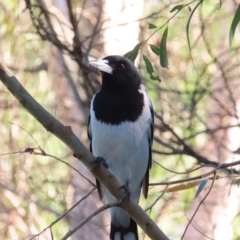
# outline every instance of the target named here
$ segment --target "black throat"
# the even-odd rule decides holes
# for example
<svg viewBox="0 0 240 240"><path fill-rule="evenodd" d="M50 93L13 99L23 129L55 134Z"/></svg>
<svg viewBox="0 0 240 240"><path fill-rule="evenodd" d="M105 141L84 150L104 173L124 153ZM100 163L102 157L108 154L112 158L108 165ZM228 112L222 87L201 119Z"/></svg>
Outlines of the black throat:
<svg viewBox="0 0 240 240"><path fill-rule="evenodd" d="M107 124L118 125L126 121L130 121L132 122L136 121L141 114L143 109L144 103L144 98L143 94L138 91L138 88L130 89L123 88L121 89L119 85L115 90L103 87L95 96L93 104L93 109L95 113L96 118L100 121Z"/></svg>

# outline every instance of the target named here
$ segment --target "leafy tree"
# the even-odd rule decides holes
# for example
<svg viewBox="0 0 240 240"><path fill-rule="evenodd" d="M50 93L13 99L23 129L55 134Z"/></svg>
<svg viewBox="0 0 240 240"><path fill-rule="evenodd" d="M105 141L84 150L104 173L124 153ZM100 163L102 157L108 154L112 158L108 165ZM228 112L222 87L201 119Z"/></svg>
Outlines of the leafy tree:
<svg viewBox="0 0 240 240"><path fill-rule="evenodd" d="M228 3L219 1L214 2L204 0L175 3L164 1L146 2L142 18L138 19L140 26L139 40L125 55L138 66L155 108L155 138L153 150L154 163L151 172L151 182L150 195L147 200L141 200L140 204L168 237L174 239L202 239L206 236L211 239L239 239L240 233L237 227L239 220L239 170L239 116L239 34L240 6L233 1ZM63 144L46 131L22 106L27 107L26 103L14 99L10 92L17 93L0 84L1 144L0 161L1 179L0 183L1 205L0 229L5 239L36 239L39 235L47 239L65 239L70 236L83 239L92 236L99 239L106 238L108 221L105 211L98 215L99 211L112 206L99 207L102 203L98 200L91 174L79 161L72 157L73 148L69 139ZM37 0L24 0L17 5L13 0L1 4L0 14L1 58L36 100L54 116L66 125L70 126L83 143L87 145L86 129L89 105L92 96L99 89L100 83L98 75L88 68L88 57L103 58L105 22L104 7L105 1L57 1L53 3ZM48 118L40 119L46 112L40 112L38 121L45 122L45 128L63 138L57 129L47 125ZM85 165L91 168L87 160L93 159L83 147ZM0 79L4 82L6 69L2 65ZM54 122L59 128L71 133L70 129ZM91 212L95 218L89 222ZM39 115L40 108L35 108L35 112ZM122 192L114 191L120 197ZM227 235L221 233L221 227ZM129 208L127 202L123 207ZM72 231L66 226L65 220ZM65 147L66 143L71 149Z"/></svg>

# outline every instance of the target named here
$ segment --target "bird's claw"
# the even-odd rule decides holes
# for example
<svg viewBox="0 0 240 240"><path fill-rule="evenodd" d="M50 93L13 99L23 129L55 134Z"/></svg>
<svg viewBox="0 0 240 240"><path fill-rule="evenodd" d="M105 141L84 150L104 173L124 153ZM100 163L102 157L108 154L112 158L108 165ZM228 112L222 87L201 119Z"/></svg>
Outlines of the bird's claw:
<svg viewBox="0 0 240 240"><path fill-rule="evenodd" d="M120 204L126 197L129 202L129 199L131 195L131 193L129 189L128 183L127 183L125 184L118 189L121 190L119 189L124 189L124 191L125 191L122 197L119 201Z"/></svg>
<svg viewBox="0 0 240 240"><path fill-rule="evenodd" d="M106 161L103 157L95 157L97 158L93 161L94 165L94 166L92 170L94 170L101 164L102 165L107 169L108 169L108 165Z"/></svg>

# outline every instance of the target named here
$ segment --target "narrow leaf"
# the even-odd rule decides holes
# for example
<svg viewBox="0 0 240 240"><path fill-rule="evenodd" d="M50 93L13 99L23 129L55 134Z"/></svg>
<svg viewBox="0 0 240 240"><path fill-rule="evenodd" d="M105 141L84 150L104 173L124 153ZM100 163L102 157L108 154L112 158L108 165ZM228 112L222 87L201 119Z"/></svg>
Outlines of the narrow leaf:
<svg viewBox="0 0 240 240"><path fill-rule="evenodd" d="M163 34L160 45L160 63L163 68L168 68L168 59L166 46L167 40L168 31L168 27L167 26Z"/></svg>
<svg viewBox="0 0 240 240"><path fill-rule="evenodd" d="M219 11L222 5L222 0L219 0L219 5L218 9Z"/></svg>
<svg viewBox="0 0 240 240"><path fill-rule="evenodd" d="M174 7L173 7L170 12L172 13L173 12L177 10L178 11L179 11L185 6L183 5L178 5Z"/></svg>
<svg viewBox="0 0 240 240"><path fill-rule="evenodd" d="M229 39L229 44L231 50L231 48L233 39L235 32L237 26L240 21L240 3L233 19L230 30Z"/></svg>
<svg viewBox="0 0 240 240"><path fill-rule="evenodd" d="M239 188L240 185L240 179L239 179L235 182Z"/></svg>
<svg viewBox="0 0 240 240"><path fill-rule="evenodd" d="M188 6L188 9L191 14L192 10L190 6Z"/></svg>
<svg viewBox="0 0 240 240"><path fill-rule="evenodd" d="M149 73L151 81L152 80L156 80L160 82L161 81L159 77L160 76L155 76L153 75L154 71L152 64L148 58L143 54L143 58L146 66L147 72Z"/></svg>
<svg viewBox="0 0 240 240"><path fill-rule="evenodd" d="M147 72L150 74L152 74L154 71L153 67L149 59L143 54L143 58L147 69Z"/></svg>
<svg viewBox="0 0 240 240"><path fill-rule="evenodd" d="M169 187L166 192L174 192L184 190L195 187L195 186L199 185L202 181L203 180L195 180L197 181L193 181L180 184L173 187Z"/></svg>
<svg viewBox="0 0 240 240"><path fill-rule="evenodd" d="M126 53L125 52L124 57L125 57L129 59L130 59L130 57L132 53L132 51L130 51Z"/></svg>
<svg viewBox="0 0 240 240"><path fill-rule="evenodd" d="M208 181L208 179L205 179L204 181L203 179L199 186L195 196L195 200L197 198L206 185Z"/></svg>
<svg viewBox="0 0 240 240"><path fill-rule="evenodd" d="M126 53L124 56L125 57L132 61L134 64L135 59L136 59L140 48L142 44L142 42L138 43L133 49L134 50L130 50L132 51Z"/></svg>
<svg viewBox="0 0 240 240"><path fill-rule="evenodd" d="M190 42L189 33L189 28L191 19L195 11L202 2L204 0L202 0L198 3L197 4L192 11L188 20L186 28L186 32L188 45L189 50L193 65L194 65L195 70L196 70L198 75L200 76L197 70L193 61L191 50Z"/></svg>
<svg viewBox="0 0 240 240"><path fill-rule="evenodd" d="M148 29L152 29L157 28L157 26L153 24L149 23Z"/></svg>
<svg viewBox="0 0 240 240"><path fill-rule="evenodd" d="M161 82L161 80L157 74L157 76L151 75L150 78L151 80Z"/></svg>
<svg viewBox="0 0 240 240"><path fill-rule="evenodd" d="M158 56L160 56L160 48L154 45L150 44L149 45L150 47L153 53L154 53Z"/></svg>
<svg viewBox="0 0 240 240"><path fill-rule="evenodd" d="M214 177L209 178L209 180L216 180L220 179L220 176L217 175ZM225 169L221 170L224 171L224 170Z"/></svg>

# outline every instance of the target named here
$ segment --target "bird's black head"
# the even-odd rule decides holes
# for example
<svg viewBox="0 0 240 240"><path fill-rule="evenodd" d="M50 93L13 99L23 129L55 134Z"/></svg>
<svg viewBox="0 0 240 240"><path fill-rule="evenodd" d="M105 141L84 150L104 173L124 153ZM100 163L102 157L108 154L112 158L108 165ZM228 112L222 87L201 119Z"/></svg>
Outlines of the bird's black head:
<svg viewBox="0 0 240 240"><path fill-rule="evenodd" d="M89 64L92 67L100 71L102 75L102 88L108 88L112 90L120 91L130 89L137 89L140 87L141 81L138 71L130 60L124 57L115 55L111 55L113 56L108 56L102 59L103 60L98 60L90 61Z"/></svg>

